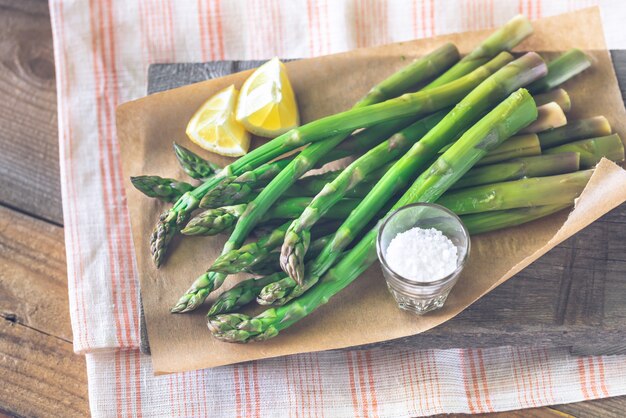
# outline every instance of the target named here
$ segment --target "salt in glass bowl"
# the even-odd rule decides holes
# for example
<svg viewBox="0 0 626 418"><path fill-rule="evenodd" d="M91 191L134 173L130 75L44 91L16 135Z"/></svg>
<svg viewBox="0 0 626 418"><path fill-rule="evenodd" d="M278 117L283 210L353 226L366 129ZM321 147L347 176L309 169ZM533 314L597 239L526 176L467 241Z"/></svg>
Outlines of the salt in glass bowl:
<svg viewBox="0 0 626 418"><path fill-rule="evenodd" d="M469 257L470 249L470 241L469 234L459 217L445 207L436 204L424 203L418 203L405 206L395 211L380 225L377 238L377 252L388 289L401 309L420 315L442 307L465 265ZM441 278L436 278L432 281L418 281L404 277L393 270L389 265L386 258L387 249L392 239L400 233L405 232L415 227L423 228L423 229L434 228L440 231L451 240L457 249L457 268L450 274Z"/></svg>

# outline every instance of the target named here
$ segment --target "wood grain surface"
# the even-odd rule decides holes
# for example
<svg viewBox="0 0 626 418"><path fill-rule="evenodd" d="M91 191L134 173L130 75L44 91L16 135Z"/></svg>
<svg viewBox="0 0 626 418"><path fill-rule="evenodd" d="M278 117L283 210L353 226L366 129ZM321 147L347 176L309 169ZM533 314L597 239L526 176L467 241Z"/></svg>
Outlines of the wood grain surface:
<svg viewBox="0 0 626 418"><path fill-rule="evenodd" d="M52 44L47 2L43 0L0 0L0 98L0 193L0 382L0 417L60 417L89 416L86 375L84 358L73 354L69 320L58 162L58 152ZM504 413L481 415L492 417L621 417L626 409L626 396L609 399ZM581 255L571 254L574 267ZM570 293L576 295L579 290L570 287ZM563 320L568 320L574 313L568 313ZM612 248L610 258L616 256Z"/></svg>
<svg viewBox="0 0 626 418"><path fill-rule="evenodd" d="M2 150L0 154L0 202L18 210L61 225L62 215L59 177L55 82L52 38L46 1L22 0L0 0L0 98L0 103ZM24 193L24 186L28 186L28 193Z"/></svg>
<svg viewBox="0 0 626 418"><path fill-rule="evenodd" d="M450 321L418 335L362 347L365 348L387 346L428 349L433 348L486 347L509 346L570 347L576 354L611 354L626 353L626 304L621 302L626 299L626 243L623 238L626 234L626 203L609 213L549 252L520 273L491 292ZM221 62L197 63L156 64L149 67L148 93L154 93L256 67L260 61L219 61ZM612 55L622 86L626 85L626 51L614 51ZM142 348L146 353L148 349L147 333L142 331ZM580 106L573 97L573 106Z"/></svg>
<svg viewBox="0 0 626 418"><path fill-rule="evenodd" d="M0 318L0 372L2 383L0 387L0 409L19 416L88 416L87 383L84 357L73 354L69 317L63 232L63 228L0 206Z"/></svg>

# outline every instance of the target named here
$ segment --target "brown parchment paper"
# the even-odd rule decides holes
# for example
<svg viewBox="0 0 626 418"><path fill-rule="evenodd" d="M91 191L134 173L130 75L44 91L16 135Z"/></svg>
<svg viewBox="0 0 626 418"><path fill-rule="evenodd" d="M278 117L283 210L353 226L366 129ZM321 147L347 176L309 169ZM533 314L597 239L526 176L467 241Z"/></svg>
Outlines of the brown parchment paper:
<svg viewBox="0 0 626 418"><path fill-rule="evenodd" d="M599 166L571 214L561 213L525 226L473 237L470 262L443 309L420 318L398 310L386 289L379 265L375 265L325 306L272 340L261 343L238 345L220 342L212 338L206 327L204 307L191 314L171 315L169 309L195 278L209 266L219 253L225 237L194 237L175 240L171 245L169 258L160 270L155 269L150 259L148 238L159 213L167 206L143 197L125 180L142 295L154 369L157 374L191 370L304 352L334 349L388 340L420 333L449 320L482 296L518 272L559 243L626 200L626 171L605 160ZM478 31L357 50L345 53L287 63L288 71L296 92L303 120L307 121L346 109L366 92L368 88L417 56L424 54L446 41L453 41L465 54L492 31ZM125 175L153 174L184 179L170 148L173 140L197 150L184 134L185 125L199 105L211 95L231 83L240 86L249 72L245 72L152 95L120 106L117 113L117 126ZM626 138L625 112L610 57L606 50L598 9L587 9L573 13L539 20L534 23L535 33L517 50L562 51L575 46L585 50L595 58L594 66L582 76L565 86L573 100L572 118L606 115L616 131ZM222 288L227 289L244 276L231 276ZM211 155L216 162L226 164L228 159Z"/></svg>

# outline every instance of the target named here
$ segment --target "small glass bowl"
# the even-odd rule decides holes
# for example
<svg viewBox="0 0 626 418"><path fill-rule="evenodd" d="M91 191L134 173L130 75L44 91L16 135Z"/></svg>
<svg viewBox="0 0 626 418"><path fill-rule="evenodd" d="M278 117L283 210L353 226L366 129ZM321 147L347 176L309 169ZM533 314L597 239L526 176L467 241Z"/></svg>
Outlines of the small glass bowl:
<svg viewBox="0 0 626 418"><path fill-rule="evenodd" d="M469 233L457 215L446 208L436 204L422 203L406 205L389 215L379 228L377 239L377 252L388 288L400 308L411 312L420 315L442 307L469 257L470 249ZM415 227L419 227L424 229L433 228L440 230L444 235L448 237L457 248L458 261L456 270L447 276L434 281L422 282L411 280L395 272L388 264L386 258L387 249L392 239L398 234L409 230Z"/></svg>

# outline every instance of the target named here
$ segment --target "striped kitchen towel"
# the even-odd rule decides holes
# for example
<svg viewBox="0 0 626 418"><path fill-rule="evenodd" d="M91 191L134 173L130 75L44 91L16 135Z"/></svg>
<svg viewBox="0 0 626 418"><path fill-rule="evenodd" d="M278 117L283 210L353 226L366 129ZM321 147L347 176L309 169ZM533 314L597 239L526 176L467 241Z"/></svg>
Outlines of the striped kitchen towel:
<svg viewBox="0 0 626 418"><path fill-rule="evenodd" d="M94 416L194 416L249 415L410 416L444 412L474 412L511 409L625 394L626 357L572 358L564 350L496 349L405 352L389 350L317 353L161 377L153 377L149 359L139 353L139 292L114 121L116 105L145 94L147 65L156 62L192 62L231 59L297 58L332 53L360 47L500 25L519 12L535 18L599 4L602 8L608 45L613 48L626 47L626 33L621 29L625 7L619 0L514 0L86 0L50 0L55 52L59 119L60 161L71 314L75 351L87 354L91 405Z"/></svg>

